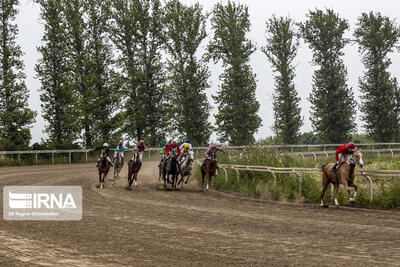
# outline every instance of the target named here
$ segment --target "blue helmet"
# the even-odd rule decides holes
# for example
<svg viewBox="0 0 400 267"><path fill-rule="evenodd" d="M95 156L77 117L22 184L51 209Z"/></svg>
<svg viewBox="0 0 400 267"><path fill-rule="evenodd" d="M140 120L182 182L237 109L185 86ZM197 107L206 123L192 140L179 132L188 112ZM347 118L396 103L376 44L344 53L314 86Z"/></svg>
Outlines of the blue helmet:
<svg viewBox="0 0 400 267"><path fill-rule="evenodd" d="M165 144L165 147L168 147L169 145L170 144Z"/></svg>
<svg viewBox="0 0 400 267"><path fill-rule="evenodd" d="M187 143L191 143L190 139L189 138L187 139L186 140Z"/></svg>

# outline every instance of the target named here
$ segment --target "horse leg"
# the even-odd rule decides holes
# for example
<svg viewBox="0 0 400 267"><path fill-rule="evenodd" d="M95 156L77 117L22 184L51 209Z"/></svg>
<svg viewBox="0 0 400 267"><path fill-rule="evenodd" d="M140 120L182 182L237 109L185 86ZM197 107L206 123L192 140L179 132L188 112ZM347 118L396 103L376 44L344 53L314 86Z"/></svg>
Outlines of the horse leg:
<svg viewBox="0 0 400 267"><path fill-rule="evenodd" d="M132 174L130 170L129 169L128 176L128 182L127 189L130 190L131 190L132 178Z"/></svg>
<svg viewBox="0 0 400 267"><path fill-rule="evenodd" d="M205 174L202 170L202 190L201 190L203 193L204 189L204 180Z"/></svg>
<svg viewBox="0 0 400 267"><path fill-rule="evenodd" d="M100 180L101 180L100 187L102 190L104 182L105 173L103 173L103 175Z"/></svg>
<svg viewBox="0 0 400 267"><path fill-rule="evenodd" d="M135 186L137 187L138 186L137 179L138 173L136 173L134 174Z"/></svg>
<svg viewBox="0 0 400 267"><path fill-rule="evenodd" d="M340 184L339 183L335 183L334 186L334 193L333 197L334 197L335 206L338 207L339 205L337 198L339 188Z"/></svg>
<svg viewBox="0 0 400 267"><path fill-rule="evenodd" d="M101 182L101 174L99 171L99 185L98 183L97 188L100 188Z"/></svg>
<svg viewBox="0 0 400 267"><path fill-rule="evenodd" d="M320 207L326 207L326 206L323 202L324 195L327 188L330 183L330 181L328 177L328 174L327 176L324 170L323 179L323 184L322 188L321 197L320 201L321 201Z"/></svg>
<svg viewBox="0 0 400 267"><path fill-rule="evenodd" d="M205 176L207 176L207 180L206 191L210 190L209 189L209 185L211 181L211 175L209 173Z"/></svg>
<svg viewBox="0 0 400 267"><path fill-rule="evenodd" d="M349 181L349 186L354 188L355 192L354 190L353 198L350 198L350 201L353 202L354 202L357 195L358 186L352 181Z"/></svg>
<svg viewBox="0 0 400 267"><path fill-rule="evenodd" d="M349 185L349 181L345 180L344 179L343 185L344 183L345 189L349 197L349 201L352 202L353 202L353 198L352 198L350 189Z"/></svg>

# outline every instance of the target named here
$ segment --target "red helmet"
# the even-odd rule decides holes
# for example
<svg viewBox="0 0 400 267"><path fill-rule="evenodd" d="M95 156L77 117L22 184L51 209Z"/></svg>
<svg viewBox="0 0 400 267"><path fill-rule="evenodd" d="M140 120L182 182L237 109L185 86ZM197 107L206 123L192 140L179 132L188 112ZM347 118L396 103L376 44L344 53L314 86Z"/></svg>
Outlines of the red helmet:
<svg viewBox="0 0 400 267"><path fill-rule="evenodd" d="M122 147L123 145L122 141L121 143L120 141L118 144L119 147Z"/></svg>
<svg viewBox="0 0 400 267"><path fill-rule="evenodd" d="M140 140L140 144L144 144L144 141L142 140Z"/></svg>
<svg viewBox="0 0 400 267"><path fill-rule="evenodd" d="M348 145L350 148L354 148L355 146L356 145L352 142L349 142Z"/></svg>

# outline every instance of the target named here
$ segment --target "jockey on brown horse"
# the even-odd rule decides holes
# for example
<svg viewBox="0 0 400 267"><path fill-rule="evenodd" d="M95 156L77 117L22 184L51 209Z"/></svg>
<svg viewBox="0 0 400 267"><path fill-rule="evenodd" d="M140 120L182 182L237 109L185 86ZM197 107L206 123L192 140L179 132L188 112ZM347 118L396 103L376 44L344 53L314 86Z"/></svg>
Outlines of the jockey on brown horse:
<svg viewBox="0 0 400 267"><path fill-rule="evenodd" d="M342 164L346 162L348 155L353 154L355 148L355 144L352 142L347 143L349 144L344 145L340 145L335 154L336 162L336 163L332 169L332 171L339 169Z"/></svg>
<svg viewBox="0 0 400 267"><path fill-rule="evenodd" d="M223 149L218 147L216 143L217 142L212 141L209 147L205 153L206 157L203 163L202 162L202 166L204 166L208 163L207 162L210 158L211 151L214 147L215 151L219 151L224 152ZM216 168L218 168L218 164L217 163Z"/></svg>
<svg viewBox="0 0 400 267"><path fill-rule="evenodd" d="M96 147L92 150L104 150L106 158L111 167L113 167L112 161L110 159L110 151L109 147L107 143L104 143L103 146L99 147ZM98 160L96 167L98 167L98 166L100 162L101 158L101 156Z"/></svg>
<svg viewBox="0 0 400 267"><path fill-rule="evenodd" d="M146 145L145 147L144 142L143 140L139 140L141 141L136 145L135 150L137 150L139 153L139 159L138 157L139 165L139 169L140 169L142 165L143 155L143 154L146 149ZM134 158L132 158L128 163L129 166L131 162Z"/></svg>
<svg viewBox="0 0 400 267"><path fill-rule="evenodd" d="M325 191L331 182L334 186L334 196L335 205L338 206L339 204L337 198L339 187L340 184L344 185L349 197L350 202L354 202L355 198L357 194L357 186L354 182L355 176L355 166L358 164L361 168L364 165L361 151L354 148L354 143L351 142L347 145L341 145L336 152L336 159L341 160L335 164L332 163L322 166L323 176L323 180L322 182L323 186L321 194L321 207L328 207L323 202ZM353 198L350 193L350 187L354 187L355 191Z"/></svg>

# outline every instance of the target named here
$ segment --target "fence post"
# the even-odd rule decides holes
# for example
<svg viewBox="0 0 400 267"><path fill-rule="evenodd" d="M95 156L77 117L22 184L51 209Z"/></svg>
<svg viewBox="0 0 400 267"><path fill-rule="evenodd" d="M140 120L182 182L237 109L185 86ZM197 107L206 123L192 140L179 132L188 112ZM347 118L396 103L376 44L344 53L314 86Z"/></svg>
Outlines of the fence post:
<svg viewBox="0 0 400 267"><path fill-rule="evenodd" d="M149 160L151 157L151 151L149 150L148 149L149 153Z"/></svg>
<svg viewBox="0 0 400 267"><path fill-rule="evenodd" d="M369 180L370 188L370 201L372 201L373 197L373 188L372 179L367 175L363 172L360 173Z"/></svg>
<svg viewBox="0 0 400 267"><path fill-rule="evenodd" d="M237 174L237 182L241 181L240 180L239 176L240 177L239 171L237 169L233 168L233 170L235 170Z"/></svg>
<svg viewBox="0 0 400 267"><path fill-rule="evenodd" d="M21 154L19 152L18 156L18 160L20 165L20 160L21 162L20 157Z"/></svg>
<svg viewBox="0 0 400 267"><path fill-rule="evenodd" d="M227 173L226 169L220 166L220 168L224 171L225 175L225 184L227 184Z"/></svg>
<svg viewBox="0 0 400 267"><path fill-rule="evenodd" d="M72 164L71 153L73 152L69 152L69 163Z"/></svg>
<svg viewBox="0 0 400 267"><path fill-rule="evenodd" d="M37 166L38 163L38 153L35 154L35 160Z"/></svg>
<svg viewBox="0 0 400 267"><path fill-rule="evenodd" d="M85 155L86 163L88 163L88 152L85 152Z"/></svg>
<svg viewBox="0 0 400 267"><path fill-rule="evenodd" d="M312 153L314 157L314 160L316 163L317 159L316 154L313 152Z"/></svg>
<svg viewBox="0 0 400 267"><path fill-rule="evenodd" d="M389 149L391 153L392 157L393 158L394 158L394 154L392 149Z"/></svg>
<svg viewBox="0 0 400 267"><path fill-rule="evenodd" d="M293 172L298 176L299 180L299 192L301 195L302 189L302 176L293 169Z"/></svg>
<svg viewBox="0 0 400 267"><path fill-rule="evenodd" d="M304 154L300 152L298 153L302 156L303 162L304 160Z"/></svg>
<svg viewBox="0 0 400 267"><path fill-rule="evenodd" d="M52 152L52 164L54 164L54 153L56 152Z"/></svg>

